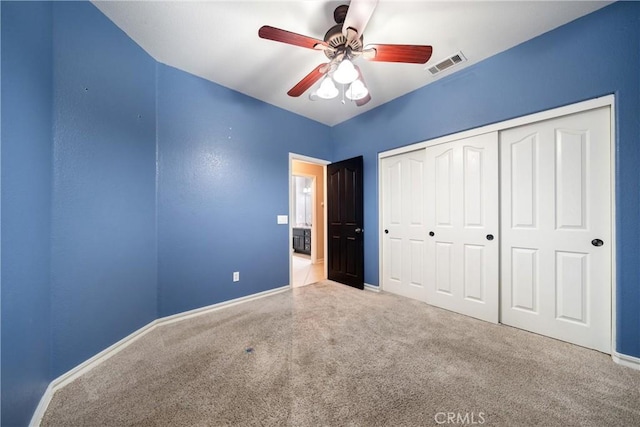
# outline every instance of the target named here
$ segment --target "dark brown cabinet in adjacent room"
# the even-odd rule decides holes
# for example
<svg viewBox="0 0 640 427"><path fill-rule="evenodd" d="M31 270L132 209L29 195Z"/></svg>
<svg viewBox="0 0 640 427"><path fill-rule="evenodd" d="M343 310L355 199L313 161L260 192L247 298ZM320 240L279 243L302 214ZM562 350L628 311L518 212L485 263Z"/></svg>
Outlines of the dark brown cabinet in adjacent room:
<svg viewBox="0 0 640 427"><path fill-rule="evenodd" d="M305 228L293 228L293 248L295 252L310 255L311 251L311 229Z"/></svg>

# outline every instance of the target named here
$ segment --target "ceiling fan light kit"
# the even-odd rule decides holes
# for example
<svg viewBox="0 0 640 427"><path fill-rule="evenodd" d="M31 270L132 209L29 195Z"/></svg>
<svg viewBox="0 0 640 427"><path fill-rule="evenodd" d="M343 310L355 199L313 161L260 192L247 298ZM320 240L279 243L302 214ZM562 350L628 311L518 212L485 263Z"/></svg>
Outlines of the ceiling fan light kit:
<svg viewBox="0 0 640 427"><path fill-rule="evenodd" d="M348 84L354 82L358 77L358 72L355 68L353 64L350 60L345 58L341 61L336 70L333 74L333 78L337 83L344 84Z"/></svg>
<svg viewBox="0 0 640 427"><path fill-rule="evenodd" d="M322 81L320 87L315 93L319 98L326 99L331 99L337 96L339 92L332 80L328 75Z"/></svg>
<svg viewBox="0 0 640 427"><path fill-rule="evenodd" d="M369 93L363 82L360 80L355 80L349 87L346 92L345 95L348 99L356 101L356 100L360 100L366 97Z"/></svg>
<svg viewBox="0 0 640 427"><path fill-rule="evenodd" d="M425 64L432 55L432 47L427 45L409 45L379 44L363 47L363 32L373 13L378 0L351 0L350 5L341 5L334 10L334 18L336 25L329 29L322 40L317 39L269 26L260 27L258 34L260 38L276 41L310 49L323 51L330 62L319 65L286 93L293 97L299 97L318 81L322 79L320 86L314 94L321 98L328 99L336 97L339 93L332 80L344 85L350 85L344 94L359 106L366 104L371 98L360 69L351 62L361 57L372 62L389 62Z"/></svg>

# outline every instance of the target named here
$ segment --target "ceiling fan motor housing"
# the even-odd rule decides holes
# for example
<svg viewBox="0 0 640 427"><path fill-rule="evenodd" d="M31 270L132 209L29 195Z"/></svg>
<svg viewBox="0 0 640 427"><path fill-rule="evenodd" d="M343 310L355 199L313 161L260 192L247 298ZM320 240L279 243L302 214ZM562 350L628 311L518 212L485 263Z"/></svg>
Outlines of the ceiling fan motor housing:
<svg viewBox="0 0 640 427"><path fill-rule="evenodd" d="M323 40L334 49L327 49L323 51L330 60L335 58L338 55L346 52L347 58L352 59L351 51L359 52L362 51L363 45L363 37L355 39L347 46L347 38L342 32L342 24L337 24L328 30Z"/></svg>

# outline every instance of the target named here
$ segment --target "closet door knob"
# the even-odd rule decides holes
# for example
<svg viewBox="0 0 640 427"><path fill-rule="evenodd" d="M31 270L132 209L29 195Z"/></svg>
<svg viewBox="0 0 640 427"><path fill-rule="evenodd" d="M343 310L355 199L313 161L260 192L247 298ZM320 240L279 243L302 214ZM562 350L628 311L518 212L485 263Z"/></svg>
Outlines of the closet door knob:
<svg viewBox="0 0 640 427"><path fill-rule="evenodd" d="M603 246L604 242L600 239L595 239L591 241L592 245L598 247Z"/></svg>
<svg viewBox="0 0 640 427"><path fill-rule="evenodd" d="M387 230L386 228L384 231L385 234L388 234L389 232L388 228Z"/></svg>
<svg viewBox="0 0 640 427"><path fill-rule="evenodd" d="M492 234L488 234L486 237L486 239L490 241L494 239L494 236Z"/></svg>
<svg viewBox="0 0 640 427"><path fill-rule="evenodd" d="M429 234L429 236L433 237L435 234L433 231L430 231Z"/></svg>

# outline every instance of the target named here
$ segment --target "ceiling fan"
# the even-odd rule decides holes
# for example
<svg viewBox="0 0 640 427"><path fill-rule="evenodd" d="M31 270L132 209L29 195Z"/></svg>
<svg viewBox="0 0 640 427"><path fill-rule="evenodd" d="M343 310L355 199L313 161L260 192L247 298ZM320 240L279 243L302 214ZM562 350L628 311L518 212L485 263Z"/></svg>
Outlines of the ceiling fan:
<svg viewBox="0 0 640 427"><path fill-rule="evenodd" d="M371 98L360 69L353 61L361 57L371 61L425 64L432 55L432 46L422 45L374 44L363 46L363 32L372 15L378 0L351 0L350 5L342 5L337 7L334 12L335 25L329 29L322 40L317 39L270 26L262 26L258 33L260 38L271 40L311 49L323 51L329 61L319 65L308 74L287 92L289 96L298 97L304 93L319 80L324 79L315 93L319 98L330 99L336 97L339 92L333 81L349 87L344 94L359 106L366 104Z"/></svg>

